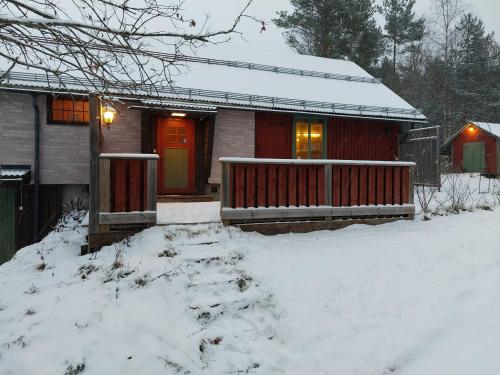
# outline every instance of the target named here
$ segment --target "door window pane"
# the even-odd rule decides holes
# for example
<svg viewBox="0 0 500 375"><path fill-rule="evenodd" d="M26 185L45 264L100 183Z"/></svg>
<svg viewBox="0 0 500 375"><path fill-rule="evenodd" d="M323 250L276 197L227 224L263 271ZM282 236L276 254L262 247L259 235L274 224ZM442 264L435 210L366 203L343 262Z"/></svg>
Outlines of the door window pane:
<svg viewBox="0 0 500 375"><path fill-rule="evenodd" d="M310 159L323 159L323 122L315 120L310 123Z"/></svg>
<svg viewBox="0 0 500 375"><path fill-rule="evenodd" d="M308 122L300 120L296 122L296 158L301 159L307 159L308 157L309 143L309 139Z"/></svg>

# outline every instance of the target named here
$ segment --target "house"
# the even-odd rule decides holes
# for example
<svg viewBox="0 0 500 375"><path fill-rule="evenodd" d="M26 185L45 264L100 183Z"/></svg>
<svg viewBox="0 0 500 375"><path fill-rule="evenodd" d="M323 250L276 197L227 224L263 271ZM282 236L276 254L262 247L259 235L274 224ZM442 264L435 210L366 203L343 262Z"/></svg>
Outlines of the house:
<svg viewBox="0 0 500 375"><path fill-rule="evenodd" d="M443 144L442 148L444 153L451 154L452 166L456 171L467 172L478 172L490 175L496 175L500 174L500 124L484 122L471 121L466 124Z"/></svg>
<svg viewBox="0 0 500 375"><path fill-rule="evenodd" d="M159 156L157 186L157 196L176 195L201 195L219 198L224 175L222 157L300 160L323 159L395 162L403 159L401 150L406 132L427 122L425 116L353 62L298 55L287 55L285 59L268 54L256 54L252 60L247 61L185 56L178 56L184 70L173 78L173 84L135 86L131 93L128 82L114 82L103 87L103 101L112 105L117 114L109 127L103 125L100 152L107 154L155 154ZM54 77L27 71L10 71L0 86L0 165L29 166L30 174L29 184L59 191L61 202L77 196L87 196L90 181L89 120L88 86L83 79ZM111 189L114 194L107 211L134 211L144 209L145 195L143 187L134 188L126 181L143 181L146 172L143 165L130 166L126 163L115 162L111 167ZM398 169L380 176L379 193L387 186L403 180ZM391 189L390 198L382 198L381 205L400 198L400 186ZM314 174L317 181L323 178L321 174ZM307 181L313 178L307 171Z"/></svg>

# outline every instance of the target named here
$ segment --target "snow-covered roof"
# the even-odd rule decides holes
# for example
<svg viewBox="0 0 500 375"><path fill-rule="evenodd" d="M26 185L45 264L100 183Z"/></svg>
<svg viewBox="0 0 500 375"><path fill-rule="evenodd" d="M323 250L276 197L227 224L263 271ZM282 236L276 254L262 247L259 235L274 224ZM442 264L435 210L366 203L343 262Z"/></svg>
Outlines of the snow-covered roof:
<svg viewBox="0 0 500 375"><path fill-rule="evenodd" d="M500 124L497 123L481 122L472 121L468 124L473 124L480 128L481 129L499 138L500 138Z"/></svg>
<svg viewBox="0 0 500 375"><path fill-rule="evenodd" d="M483 122L473 121L469 121L459 130L450 137L443 143L442 148L447 148L456 137L465 129L471 125L477 126L477 127L486 132L500 139L500 124L496 123Z"/></svg>
<svg viewBox="0 0 500 375"><path fill-rule="evenodd" d="M132 95L152 99L165 99L223 107L231 106L261 109L271 109L353 116L390 118L414 121L426 121L425 116L380 82L362 69L353 62L292 54L286 58L270 53L255 53L250 60L251 49L246 52L248 60L231 60L218 58L221 53L214 49L209 51L211 57L187 56L180 56L180 73L174 76L172 84L150 86L142 85L134 87ZM48 83L46 75L23 72L10 72L7 79L0 86L6 88L31 88L57 90L85 91L86 84L80 79L65 78L61 83L55 76ZM130 85L126 82L117 82L116 84L106 85L105 92L113 95L130 93Z"/></svg>

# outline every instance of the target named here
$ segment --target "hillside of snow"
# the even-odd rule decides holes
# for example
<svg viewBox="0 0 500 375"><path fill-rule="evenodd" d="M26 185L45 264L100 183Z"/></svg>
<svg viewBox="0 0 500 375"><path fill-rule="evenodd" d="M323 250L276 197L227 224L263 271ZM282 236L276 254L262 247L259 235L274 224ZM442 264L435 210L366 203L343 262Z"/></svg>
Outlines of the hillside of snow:
<svg viewBox="0 0 500 375"><path fill-rule="evenodd" d="M0 266L0 374L59 374L66 375L89 374L372 374L500 374L500 243L499 239L500 209L495 208L497 193L481 194L476 190L477 176L463 175L461 179L471 191L467 208L459 214L447 213L448 187L436 193L429 220L401 221L374 227L358 225L337 231L265 236L211 224L155 227L92 255L78 256L85 232L79 223L84 213L73 213L41 242L22 249L12 261Z"/></svg>

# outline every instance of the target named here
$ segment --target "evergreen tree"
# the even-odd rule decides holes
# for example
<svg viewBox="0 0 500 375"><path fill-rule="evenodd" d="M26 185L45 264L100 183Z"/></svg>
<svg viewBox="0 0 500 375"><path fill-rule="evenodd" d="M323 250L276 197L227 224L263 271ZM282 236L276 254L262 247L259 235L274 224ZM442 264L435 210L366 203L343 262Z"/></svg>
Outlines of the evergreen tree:
<svg viewBox="0 0 500 375"><path fill-rule="evenodd" d="M386 23L384 28L386 32L385 37L389 40L392 45L392 55L393 73L396 74L396 59L398 51L398 47L404 46L409 43L414 43L418 41L421 41L424 35L424 18L416 19L413 9L416 0L383 0L382 12L385 18Z"/></svg>
<svg viewBox="0 0 500 375"><path fill-rule="evenodd" d="M374 65L381 53L381 30L377 25L374 17L376 9L372 0L291 0L294 11L290 13L283 11L278 12L278 17L273 20L277 26L283 29L288 44L299 53L331 58L348 59L354 61L366 69Z"/></svg>

